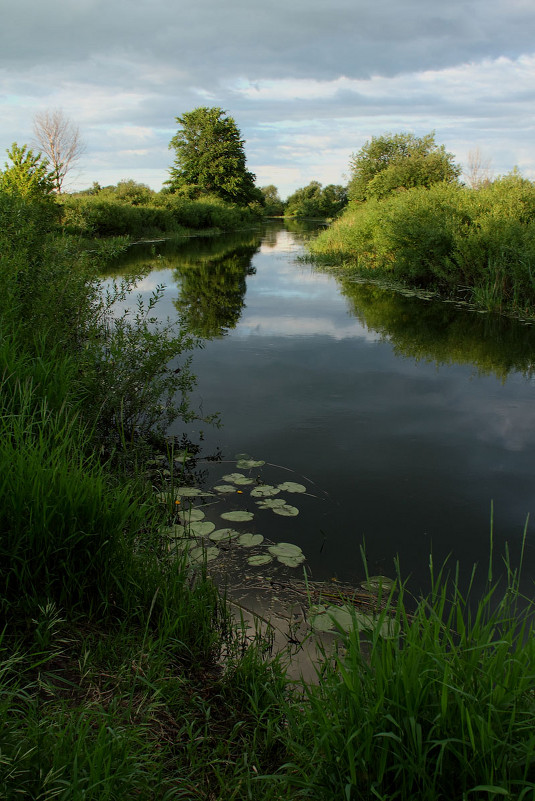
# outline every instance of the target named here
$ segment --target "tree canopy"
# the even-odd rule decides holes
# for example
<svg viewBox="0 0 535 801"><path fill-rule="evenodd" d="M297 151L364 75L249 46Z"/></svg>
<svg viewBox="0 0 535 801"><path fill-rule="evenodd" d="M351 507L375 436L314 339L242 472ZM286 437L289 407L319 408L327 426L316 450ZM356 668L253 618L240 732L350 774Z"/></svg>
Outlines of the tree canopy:
<svg viewBox="0 0 535 801"><path fill-rule="evenodd" d="M26 200L33 201L51 201L54 190L54 176L50 170L48 161L42 157L41 153L35 153L24 144L21 148L17 143L13 143L10 149L6 151L11 163L5 163L4 171L0 173L0 187L6 192L18 195Z"/></svg>
<svg viewBox="0 0 535 801"><path fill-rule="evenodd" d="M261 187L261 191L264 198L264 213L269 216L282 216L284 213L284 204L279 195L278 188L272 184L267 186Z"/></svg>
<svg viewBox="0 0 535 801"><path fill-rule="evenodd" d="M171 141L169 147L175 150L176 156L174 164L170 171L171 177L168 183L171 191L183 193L191 197L196 197L202 194L213 194L224 200L244 205L253 202L263 203L263 195L255 186L255 175L246 169L246 160L244 150L244 142L233 118L229 116L219 107L200 107L175 118L181 127Z"/></svg>
<svg viewBox="0 0 535 801"><path fill-rule="evenodd" d="M353 155L350 164L352 175L348 188L350 200L359 201L384 197L397 189L407 189L417 186L430 186L436 182L455 182L461 173L461 167L454 164L452 154L448 153L443 145L436 145L434 132L418 138L412 133L389 134L388 133L367 142L358 153Z"/></svg>
<svg viewBox="0 0 535 801"><path fill-rule="evenodd" d="M286 202L286 214L299 217L320 218L327 218L336 216L344 207L347 203L347 191L343 186L329 184L324 189L319 181L312 181L305 187L299 189L289 196Z"/></svg>

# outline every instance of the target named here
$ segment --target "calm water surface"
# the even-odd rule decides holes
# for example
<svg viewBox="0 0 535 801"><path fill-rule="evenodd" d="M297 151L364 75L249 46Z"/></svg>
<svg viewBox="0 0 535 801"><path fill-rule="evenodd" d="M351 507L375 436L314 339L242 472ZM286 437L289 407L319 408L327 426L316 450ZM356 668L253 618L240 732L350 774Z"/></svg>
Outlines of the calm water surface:
<svg viewBox="0 0 535 801"><path fill-rule="evenodd" d="M220 447L224 461L209 468L207 487L235 468L235 454L244 453L272 464L258 471L266 482L296 481L306 484L309 495L287 498L301 510L296 518L276 517L269 509L256 514L253 531L302 546L314 579L336 578L355 583L363 578L361 547L365 546L371 573L394 574L394 557L399 556L402 572L427 587L429 553L438 564L447 556L460 561L466 576L474 561L482 564L481 583L486 575L492 505L494 517L494 546L498 568L507 542L514 561L518 558L523 529L534 504L535 418L533 363L535 329L515 322L393 292L333 278L296 259L303 251L303 234L275 224L266 229L163 247L160 252L136 251L123 268L137 267L148 259L155 268L138 284L137 292L147 296L158 283L167 285L159 314L182 319L206 340L204 348L195 352L193 366L199 384L192 403L205 413L220 412L223 428L203 427L206 454ZM529 524L523 587L531 596L535 574L534 527ZM241 507L255 508L245 491L239 498ZM171 433L183 433L179 424Z"/></svg>

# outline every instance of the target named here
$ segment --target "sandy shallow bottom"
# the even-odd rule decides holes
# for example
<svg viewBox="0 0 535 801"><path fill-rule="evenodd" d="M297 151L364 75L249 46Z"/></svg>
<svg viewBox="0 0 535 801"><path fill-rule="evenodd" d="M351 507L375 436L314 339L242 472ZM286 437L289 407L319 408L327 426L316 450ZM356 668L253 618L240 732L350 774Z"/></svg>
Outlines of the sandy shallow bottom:
<svg viewBox="0 0 535 801"><path fill-rule="evenodd" d="M248 638L262 637L270 656L279 657L284 665L289 679L309 683L317 682L322 661L334 652L340 640L335 632L316 631L311 624L313 607L320 603L355 609L368 614L378 608L377 597L371 593L335 582L315 582L308 576L305 567L289 569L275 563L258 568L250 568L244 548L233 548L231 543L222 557L208 565L208 572L229 603L234 620L241 627Z"/></svg>

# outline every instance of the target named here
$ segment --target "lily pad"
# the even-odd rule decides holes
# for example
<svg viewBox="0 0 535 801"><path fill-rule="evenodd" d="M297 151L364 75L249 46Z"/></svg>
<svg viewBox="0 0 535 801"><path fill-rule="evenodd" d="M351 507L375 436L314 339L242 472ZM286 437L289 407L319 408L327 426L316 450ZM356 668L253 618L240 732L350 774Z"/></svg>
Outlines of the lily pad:
<svg viewBox="0 0 535 801"><path fill-rule="evenodd" d="M236 472L228 474L227 474L222 477L224 481L234 483L236 483L236 480L239 479L247 478L244 474Z"/></svg>
<svg viewBox="0 0 535 801"><path fill-rule="evenodd" d="M228 528L224 529L219 529L212 532L209 536L210 540L217 542L234 539L239 536L239 532L233 529Z"/></svg>
<svg viewBox="0 0 535 801"><path fill-rule="evenodd" d="M394 580L385 576L378 575L370 577L364 581L361 582L361 586L371 592L376 592L389 593L395 584Z"/></svg>
<svg viewBox="0 0 535 801"><path fill-rule="evenodd" d="M265 509L273 509L286 506L286 501L281 498L276 498L272 499L268 498L268 499L256 501L256 505L260 508Z"/></svg>
<svg viewBox="0 0 535 801"><path fill-rule="evenodd" d="M299 483L289 481L278 485L279 490L284 492L297 493L306 493L306 487Z"/></svg>
<svg viewBox="0 0 535 801"><path fill-rule="evenodd" d="M251 496L256 498L257 497L259 498L275 496L280 492L279 488L269 485L265 484L257 487L251 491Z"/></svg>
<svg viewBox="0 0 535 801"><path fill-rule="evenodd" d="M192 548L189 552L189 557L191 562L196 563L202 563L206 557L206 562L211 562L217 558L219 554L219 549L214 546L210 546L206 548L200 546Z"/></svg>
<svg viewBox="0 0 535 801"><path fill-rule="evenodd" d="M379 627L379 635L385 638L395 637L399 629L399 624L395 620L365 613L357 610L332 605L324 610L312 615L310 619L311 626L318 631L331 631L339 629L348 632L354 628L358 631L374 631Z"/></svg>
<svg viewBox="0 0 535 801"><path fill-rule="evenodd" d="M254 566L259 566L264 565L272 561L272 557L268 554L261 554L248 557L247 561L249 565Z"/></svg>
<svg viewBox="0 0 535 801"><path fill-rule="evenodd" d="M222 494L232 493L236 493L236 489L235 485L229 484L225 484L221 485L218 485L213 488L216 491Z"/></svg>
<svg viewBox="0 0 535 801"><path fill-rule="evenodd" d="M269 547L269 552L276 556L281 554L290 555L298 555L302 553L302 549L298 546L294 544L285 542L279 542L274 545Z"/></svg>
<svg viewBox="0 0 535 801"><path fill-rule="evenodd" d="M241 469L248 469L263 466L266 462L263 460L257 460L245 458L242 458L237 461L236 466Z"/></svg>
<svg viewBox="0 0 535 801"><path fill-rule="evenodd" d="M298 556L277 556L278 561L288 567L292 568L297 567L305 561L305 557L303 553L302 555Z"/></svg>
<svg viewBox="0 0 535 801"><path fill-rule="evenodd" d="M205 536L210 534L215 528L215 524L211 522L207 521L202 521L189 524L189 528L191 533L197 536Z"/></svg>
<svg viewBox="0 0 535 801"><path fill-rule="evenodd" d="M283 506L273 508L274 513L283 516L296 516L299 514L299 510L295 507L291 505L286 504Z"/></svg>
<svg viewBox="0 0 535 801"><path fill-rule="evenodd" d="M186 487L175 490L175 494L179 497L195 497L203 495L209 494L199 488L193 487Z"/></svg>
<svg viewBox="0 0 535 801"><path fill-rule="evenodd" d="M160 530L161 534L168 537L172 539L181 538L187 538L189 535L189 531L184 526L179 524L175 524L175 525L164 527Z"/></svg>
<svg viewBox="0 0 535 801"><path fill-rule="evenodd" d="M235 479L235 484L239 486L242 485L248 485L253 484L255 480L252 478L244 476Z"/></svg>
<svg viewBox="0 0 535 801"><path fill-rule="evenodd" d="M252 512L236 510L223 513L221 516L223 519L235 522L244 522L252 520L254 516Z"/></svg>
<svg viewBox="0 0 535 801"><path fill-rule="evenodd" d="M258 534L249 533L245 533L239 536L238 542L241 546L246 547L251 547L259 545L263 542L264 538L262 535Z"/></svg>
<svg viewBox="0 0 535 801"><path fill-rule="evenodd" d="M199 509L190 508L192 509L184 510L182 511L181 515L186 521L191 523L199 521L204 519L205 515L206 514Z"/></svg>

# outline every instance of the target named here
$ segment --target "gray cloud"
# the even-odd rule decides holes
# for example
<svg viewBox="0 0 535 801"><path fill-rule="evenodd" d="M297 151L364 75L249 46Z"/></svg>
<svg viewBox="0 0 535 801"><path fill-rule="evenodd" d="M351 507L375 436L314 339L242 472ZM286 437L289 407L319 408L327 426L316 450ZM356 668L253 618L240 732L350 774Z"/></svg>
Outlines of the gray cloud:
<svg viewBox="0 0 535 801"><path fill-rule="evenodd" d="M340 182L343 161L370 136L390 129L437 130L437 136L462 158L472 136L480 133L479 145L496 147L506 170L519 160L515 153L526 153L526 170L535 170L520 130L532 128L533 80L517 80L523 69L535 69L517 64L519 56L533 52L532 32L535 28L535 5L529 0L377 0L334 0L329 5L322 0L270 0L254 4L240 0L197 0L196 4L160 0L23 0L4 10L0 39L0 149L14 140L29 141L33 116L39 108L60 107L79 124L89 145L84 170L89 181L100 177L89 173L99 166L111 180L146 169L155 183L165 179L171 156L166 146L176 127L175 116L199 105L220 105L234 116L246 139L251 169L285 166L290 182L326 175ZM319 151L307 153L303 138L308 130L327 137ZM321 84L302 93L299 81ZM357 85L329 85L343 77ZM495 69L480 67L505 56ZM243 88L258 85L258 97ZM271 96L265 86L274 81Z"/></svg>

